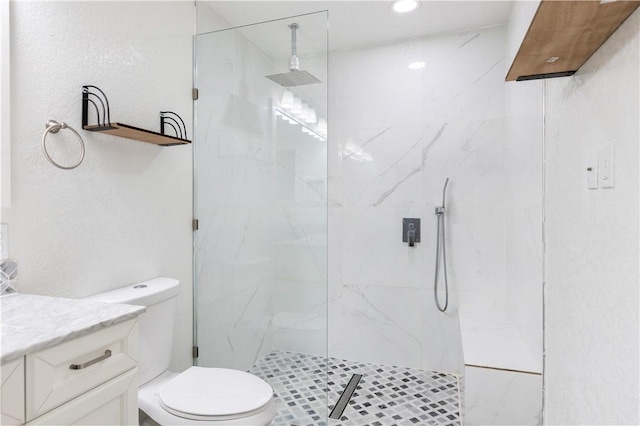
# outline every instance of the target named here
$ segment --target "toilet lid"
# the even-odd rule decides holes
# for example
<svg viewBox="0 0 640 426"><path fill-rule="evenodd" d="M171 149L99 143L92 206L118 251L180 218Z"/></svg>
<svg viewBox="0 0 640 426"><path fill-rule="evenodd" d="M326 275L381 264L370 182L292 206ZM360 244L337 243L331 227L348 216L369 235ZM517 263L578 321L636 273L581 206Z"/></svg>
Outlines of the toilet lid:
<svg viewBox="0 0 640 426"><path fill-rule="evenodd" d="M273 394L273 390L267 382L251 374L242 371L219 368L206 368L193 366L184 372L168 382L159 389L159 397L164 408L177 416L194 419L204 419L214 417L221 419L235 418L253 414L261 409L271 401Z"/></svg>

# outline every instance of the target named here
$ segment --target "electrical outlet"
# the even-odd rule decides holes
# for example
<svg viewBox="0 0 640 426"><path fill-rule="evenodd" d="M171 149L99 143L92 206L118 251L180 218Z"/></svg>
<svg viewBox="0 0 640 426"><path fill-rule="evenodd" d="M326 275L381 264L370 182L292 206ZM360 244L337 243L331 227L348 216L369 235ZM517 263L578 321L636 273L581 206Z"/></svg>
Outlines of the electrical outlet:
<svg viewBox="0 0 640 426"><path fill-rule="evenodd" d="M9 241L8 228L8 224L0 224L0 259L8 259L9 257L8 252L9 254Z"/></svg>

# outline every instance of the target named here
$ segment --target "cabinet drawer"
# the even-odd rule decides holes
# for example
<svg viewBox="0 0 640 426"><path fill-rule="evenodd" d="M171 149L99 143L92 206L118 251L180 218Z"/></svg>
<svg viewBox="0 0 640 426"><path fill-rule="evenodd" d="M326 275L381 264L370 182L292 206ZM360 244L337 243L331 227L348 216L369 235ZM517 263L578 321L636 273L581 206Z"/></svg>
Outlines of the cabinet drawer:
<svg viewBox="0 0 640 426"><path fill-rule="evenodd" d="M29 421L37 417L135 367L137 363L137 321L132 319L38 352L26 356L26 420ZM72 364L76 369L71 368Z"/></svg>
<svg viewBox="0 0 640 426"><path fill-rule="evenodd" d="M1 365L1 373L2 381L0 393L1 420L0 425L20 425L24 423L25 414L24 395L24 358L19 359Z"/></svg>
<svg viewBox="0 0 640 426"><path fill-rule="evenodd" d="M137 369L129 371L94 389L64 405L45 414L28 423L28 425L81 425L85 426L94 425L138 425L137 392Z"/></svg>

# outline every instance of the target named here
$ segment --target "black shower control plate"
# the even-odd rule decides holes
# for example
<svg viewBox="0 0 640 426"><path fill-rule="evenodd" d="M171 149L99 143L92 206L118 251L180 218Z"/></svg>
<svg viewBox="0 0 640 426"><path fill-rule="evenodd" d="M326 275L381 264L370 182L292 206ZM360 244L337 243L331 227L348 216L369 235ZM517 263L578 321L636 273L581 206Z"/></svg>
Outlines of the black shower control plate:
<svg viewBox="0 0 640 426"><path fill-rule="evenodd" d="M402 239L403 242L409 242L408 239L409 231L414 230L414 242L420 242L420 218L403 218L403 222Z"/></svg>

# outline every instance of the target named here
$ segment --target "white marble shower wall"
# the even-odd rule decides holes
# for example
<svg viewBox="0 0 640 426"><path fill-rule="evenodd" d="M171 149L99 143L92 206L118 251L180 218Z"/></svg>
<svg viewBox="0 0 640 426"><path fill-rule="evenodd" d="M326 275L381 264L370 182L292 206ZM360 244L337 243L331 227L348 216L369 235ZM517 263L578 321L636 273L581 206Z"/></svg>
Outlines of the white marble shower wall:
<svg viewBox="0 0 640 426"><path fill-rule="evenodd" d="M543 106L542 101L542 80L535 81L511 82L507 84L506 92L508 125L507 132L507 216L506 239L506 311L511 323L518 332L531 357L531 363L526 367L526 371L542 372L543 336L542 316L543 312L542 285L543 280L542 261L543 252L542 231L543 214L542 199Z"/></svg>
<svg viewBox="0 0 640 426"><path fill-rule="evenodd" d="M317 139L302 132L300 125L288 123L278 118L275 123L276 157L275 161L277 190L274 214L274 252L276 289L271 305L273 316L270 326L270 345L278 349L326 356L327 278L327 151L326 141Z"/></svg>
<svg viewBox="0 0 640 426"><path fill-rule="evenodd" d="M506 124L504 103L505 27L492 28L332 53L330 64L329 218L329 354L334 357L462 373L463 360L457 312L459 306L478 309L505 309L505 280ZM445 314L438 313L433 300L433 285L436 233L435 206L441 204L443 183L448 176L450 180L447 196L448 254L450 297L450 310ZM421 217L422 241L412 249L402 242L402 217ZM413 70L407 66L414 61L425 61L425 68Z"/></svg>

